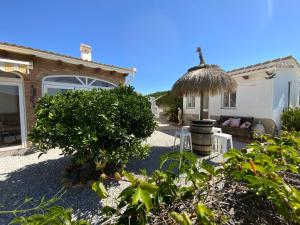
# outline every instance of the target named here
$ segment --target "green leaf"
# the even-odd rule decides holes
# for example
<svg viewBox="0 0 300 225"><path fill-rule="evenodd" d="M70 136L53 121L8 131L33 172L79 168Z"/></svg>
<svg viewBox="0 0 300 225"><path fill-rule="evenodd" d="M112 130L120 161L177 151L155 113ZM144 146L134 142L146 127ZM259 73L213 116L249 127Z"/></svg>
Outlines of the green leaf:
<svg viewBox="0 0 300 225"><path fill-rule="evenodd" d="M132 204L135 205L139 203L137 202L140 202L144 204L146 208L147 211L149 212L151 208L151 202L150 193L147 191L143 190L139 187L138 187L135 193L132 198Z"/></svg>
<svg viewBox="0 0 300 225"><path fill-rule="evenodd" d="M94 182L92 185L92 190L96 192L101 200L102 199L109 197L108 196L108 194L105 188L105 187L102 182L96 181L98 182Z"/></svg>
<svg viewBox="0 0 300 225"><path fill-rule="evenodd" d="M188 216L186 212L183 212L182 214L184 222L185 225L192 225L192 222Z"/></svg>
<svg viewBox="0 0 300 225"><path fill-rule="evenodd" d="M150 193L154 193L158 190L158 186L155 185L147 182L141 182L140 184L140 188L149 192Z"/></svg>
<svg viewBox="0 0 300 225"><path fill-rule="evenodd" d="M170 215L179 225L192 225L192 222L186 212L181 213L183 214L179 214L176 212L171 212Z"/></svg>
<svg viewBox="0 0 300 225"><path fill-rule="evenodd" d="M171 212L170 215L178 224L183 225L184 225L184 221L183 216L179 214L176 212Z"/></svg>
<svg viewBox="0 0 300 225"><path fill-rule="evenodd" d="M123 173L126 178L127 178L129 182L134 183L136 182L136 179L134 175L133 174L126 171L123 172Z"/></svg>
<svg viewBox="0 0 300 225"><path fill-rule="evenodd" d="M206 207L203 203L198 203L196 206L196 212L198 220L200 224L211 225L215 225L215 221L214 223L215 217L213 211L212 211Z"/></svg>
<svg viewBox="0 0 300 225"><path fill-rule="evenodd" d="M138 187L135 192L132 198L132 204L134 205L138 204L139 200L141 200L141 195L142 189L139 187Z"/></svg>

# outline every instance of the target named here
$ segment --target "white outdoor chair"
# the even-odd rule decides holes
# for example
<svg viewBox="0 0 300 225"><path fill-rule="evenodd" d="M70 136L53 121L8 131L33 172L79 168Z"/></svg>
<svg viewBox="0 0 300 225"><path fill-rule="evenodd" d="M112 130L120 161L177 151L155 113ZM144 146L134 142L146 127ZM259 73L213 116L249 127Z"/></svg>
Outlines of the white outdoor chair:
<svg viewBox="0 0 300 225"><path fill-rule="evenodd" d="M181 130L182 131L176 131L175 134L174 141L173 150L175 149L176 139L179 138L180 142L180 151L182 152L184 150L188 150L192 152L192 143L191 132L189 130L189 126L183 126Z"/></svg>
<svg viewBox="0 0 300 225"><path fill-rule="evenodd" d="M222 133L222 129L217 127L213 127L212 130L214 134L218 133Z"/></svg>
<svg viewBox="0 0 300 225"><path fill-rule="evenodd" d="M218 152L217 140L216 139L214 136L214 134L222 133L222 129L218 127L213 127L212 130L213 134L213 138L212 149L214 152Z"/></svg>
<svg viewBox="0 0 300 225"><path fill-rule="evenodd" d="M215 133L214 135L213 133L214 143L214 150L217 152L221 153L225 153L228 149L228 142L229 140L230 148L234 148L233 147L232 135L223 133Z"/></svg>

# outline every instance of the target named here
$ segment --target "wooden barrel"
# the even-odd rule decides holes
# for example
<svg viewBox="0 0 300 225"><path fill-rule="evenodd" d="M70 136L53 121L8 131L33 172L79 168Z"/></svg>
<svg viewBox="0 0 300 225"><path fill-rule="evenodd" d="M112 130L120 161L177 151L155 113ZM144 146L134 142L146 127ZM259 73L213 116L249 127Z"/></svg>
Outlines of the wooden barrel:
<svg viewBox="0 0 300 225"><path fill-rule="evenodd" d="M201 155L208 155L211 153L212 145L212 136L213 132L212 130L213 126L213 122L212 121L204 120L195 120L191 122L190 129L191 134L192 138L192 142L193 152L194 152Z"/></svg>

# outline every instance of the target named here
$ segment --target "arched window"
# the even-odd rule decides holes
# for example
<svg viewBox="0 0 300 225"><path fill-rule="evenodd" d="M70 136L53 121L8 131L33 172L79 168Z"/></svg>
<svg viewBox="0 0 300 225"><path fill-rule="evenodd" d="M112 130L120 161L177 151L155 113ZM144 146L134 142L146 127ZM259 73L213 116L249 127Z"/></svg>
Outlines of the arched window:
<svg viewBox="0 0 300 225"><path fill-rule="evenodd" d="M59 92L63 93L67 90L91 89L95 88L108 89L116 87L116 85L107 81L89 77L78 76L68 75L62 75L58 76L54 75L56 76L51 76L44 78L43 83L43 93L47 93L51 95L53 95Z"/></svg>

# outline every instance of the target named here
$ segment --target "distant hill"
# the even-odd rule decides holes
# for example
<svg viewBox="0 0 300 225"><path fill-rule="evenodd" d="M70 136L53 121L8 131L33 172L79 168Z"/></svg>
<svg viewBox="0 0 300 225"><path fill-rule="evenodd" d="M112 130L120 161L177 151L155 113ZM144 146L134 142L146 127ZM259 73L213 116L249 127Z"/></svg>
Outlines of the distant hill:
<svg viewBox="0 0 300 225"><path fill-rule="evenodd" d="M172 95L171 96L171 91L161 91L159 92L155 92L148 95L146 96L151 97L159 98L156 101L156 105L159 106L165 106L169 107L169 109L166 113L166 114L168 117L169 121L178 122L177 114L178 110L178 107L182 108L183 104L183 98L181 97L176 97ZM160 98L158 97L163 96Z"/></svg>
<svg viewBox="0 0 300 225"><path fill-rule="evenodd" d="M161 91L159 92L155 92L148 95L146 96L152 97L159 98L156 102L157 105L160 106L167 106L171 107L175 105L177 107L182 107L182 97L176 97L172 95L171 96L171 91ZM161 96L163 97L160 97Z"/></svg>
<svg viewBox="0 0 300 225"><path fill-rule="evenodd" d="M172 101L172 99L170 91L161 91L159 92L155 92L148 95L146 96L150 97L159 98L156 102L157 105L160 106L170 106Z"/></svg>

